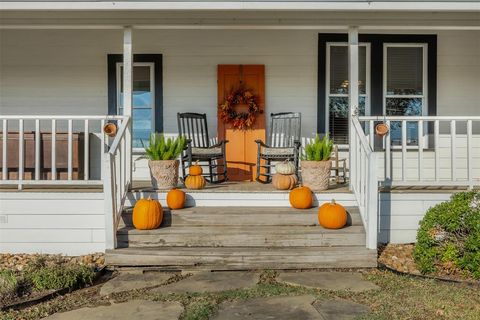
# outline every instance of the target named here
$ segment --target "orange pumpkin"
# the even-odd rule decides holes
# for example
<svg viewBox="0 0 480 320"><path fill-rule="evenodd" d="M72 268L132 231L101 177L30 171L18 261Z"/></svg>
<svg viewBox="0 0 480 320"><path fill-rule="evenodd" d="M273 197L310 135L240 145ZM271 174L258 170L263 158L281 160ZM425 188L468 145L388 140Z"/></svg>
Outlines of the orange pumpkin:
<svg viewBox="0 0 480 320"><path fill-rule="evenodd" d="M137 201L134 207L132 219L133 219L133 224L136 229L145 230L149 230L158 228L161 224L163 219L163 210L160 204L157 200L153 200L149 198L150 199L141 199Z"/></svg>
<svg viewBox="0 0 480 320"><path fill-rule="evenodd" d="M297 177L293 174L288 175L278 174L274 174L272 178L272 183L275 188L279 190L288 190L293 189L296 185L298 181Z"/></svg>
<svg viewBox="0 0 480 320"><path fill-rule="evenodd" d="M323 204L319 209L318 214L318 220L320 225L326 228L331 229L339 229L345 226L347 222L347 213L345 209L342 205L336 203L334 199L331 202Z"/></svg>
<svg viewBox="0 0 480 320"><path fill-rule="evenodd" d="M199 175L189 175L185 180L185 186L189 189L202 189L205 187L206 183L206 182L203 176Z"/></svg>
<svg viewBox="0 0 480 320"><path fill-rule="evenodd" d="M290 191L289 196L289 200L292 207L299 209L307 209L312 207L313 201L313 195L311 189L307 187L303 186L300 186Z"/></svg>
<svg viewBox="0 0 480 320"><path fill-rule="evenodd" d="M193 165L189 167L189 175L196 176L201 175L203 174L203 170L201 166L198 163L198 161L195 161L197 162Z"/></svg>
<svg viewBox="0 0 480 320"><path fill-rule="evenodd" d="M166 200L169 208L175 210L184 208L185 203L186 201L186 197L185 193L181 190L177 189L171 189L167 194Z"/></svg>

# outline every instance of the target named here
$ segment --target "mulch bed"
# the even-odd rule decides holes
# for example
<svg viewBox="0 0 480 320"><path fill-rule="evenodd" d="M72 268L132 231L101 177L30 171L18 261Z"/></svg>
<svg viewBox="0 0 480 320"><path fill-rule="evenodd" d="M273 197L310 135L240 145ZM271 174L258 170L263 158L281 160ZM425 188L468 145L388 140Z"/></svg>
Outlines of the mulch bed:
<svg viewBox="0 0 480 320"><path fill-rule="evenodd" d="M417 267L413 257L414 244L390 244L380 247L378 259L379 266L402 274L406 274L445 281L457 282L470 284L480 286L480 281L471 278L468 274L457 268L451 265L437 266L437 272L433 274L425 275L421 273Z"/></svg>

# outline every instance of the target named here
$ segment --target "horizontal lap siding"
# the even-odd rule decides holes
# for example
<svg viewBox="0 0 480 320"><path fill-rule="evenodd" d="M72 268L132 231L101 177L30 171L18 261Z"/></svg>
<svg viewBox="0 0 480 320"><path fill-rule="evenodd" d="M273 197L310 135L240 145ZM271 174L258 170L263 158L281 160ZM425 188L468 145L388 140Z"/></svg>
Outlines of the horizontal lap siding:
<svg viewBox="0 0 480 320"><path fill-rule="evenodd" d="M0 252L21 252L32 253L36 252L49 253L61 253L69 255L77 255L105 250L105 228L104 201L102 193L64 193L60 192L44 193L21 192L21 193L5 192L0 194L0 215L8 222L0 224Z"/></svg>
<svg viewBox="0 0 480 320"><path fill-rule="evenodd" d="M450 193L379 193L379 209L380 213L379 220L380 232L379 237L379 241L383 243L391 242L392 243L408 243L416 241L416 236L419 223L428 209L433 206L449 199L451 195Z"/></svg>

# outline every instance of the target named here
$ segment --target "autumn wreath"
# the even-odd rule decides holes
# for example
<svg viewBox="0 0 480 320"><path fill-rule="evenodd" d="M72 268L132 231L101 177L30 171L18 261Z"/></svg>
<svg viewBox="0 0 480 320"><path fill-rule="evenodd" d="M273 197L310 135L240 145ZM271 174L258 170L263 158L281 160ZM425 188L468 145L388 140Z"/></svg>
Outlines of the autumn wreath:
<svg viewBox="0 0 480 320"><path fill-rule="evenodd" d="M249 90L243 88L239 88L231 92L227 97L223 103L219 105L219 116L224 123L230 124L236 129L242 130L246 130L252 127L255 122L257 116L261 111L257 103L257 97ZM240 104L244 104L248 106L248 112L238 112L234 110L234 107Z"/></svg>

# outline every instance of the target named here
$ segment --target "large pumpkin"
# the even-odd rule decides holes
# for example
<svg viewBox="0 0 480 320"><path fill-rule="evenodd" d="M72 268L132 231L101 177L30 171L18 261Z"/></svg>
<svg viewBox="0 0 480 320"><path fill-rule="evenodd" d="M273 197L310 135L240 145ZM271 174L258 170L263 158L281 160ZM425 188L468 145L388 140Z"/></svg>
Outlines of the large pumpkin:
<svg viewBox="0 0 480 320"><path fill-rule="evenodd" d="M199 175L189 175L185 180L185 186L189 189L202 189L205 187L206 183L206 182L203 176Z"/></svg>
<svg viewBox="0 0 480 320"><path fill-rule="evenodd" d="M198 161L195 161L197 162L193 165L189 167L189 175L196 176L201 175L203 174L203 170L201 166L198 163Z"/></svg>
<svg viewBox="0 0 480 320"><path fill-rule="evenodd" d="M283 162L281 162L275 165L275 169L276 173L282 174L285 175L290 175L295 173L296 169L295 165L287 159Z"/></svg>
<svg viewBox="0 0 480 320"><path fill-rule="evenodd" d="M275 174L272 178L272 183L275 188L279 190L288 190L293 189L296 185L298 181L296 175L292 174L291 175Z"/></svg>
<svg viewBox="0 0 480 320"><path fill-rule="evenodd" d="M136 229L145 230L156 229L161 225L163 218L163 210L160 204L157 200L147 199L141 199L136 202L133 210L133 214L132 218L133 220L133 224Z"/></svg>
<svg viewBox="0 0 480 320"><path fill-rule="evenodd" d="M318 214L318 220L320 225L326 228L331 229L339 229L345 226L347 222L347 214L345 208L341 205L336 203L334 199L331 202L323 204L319 209Z"/></svg>
<svg viewBox="0 0 480 320"><path fill-rule="evenodd" d="M186 201L186 197L185 193L181 190L177 189L171 189L167 194L166 200L169 208L175 210L184 208L185 203Z"/></svg>
<svg viewBox="0 0 480 320"><path fill-rule="evenodd" d="M310 188L304 186L300 186L290 191L289 196L289 200L292 207L299 209L307 209L312 207L313 201L313 196L312 192Z"/></svg>

